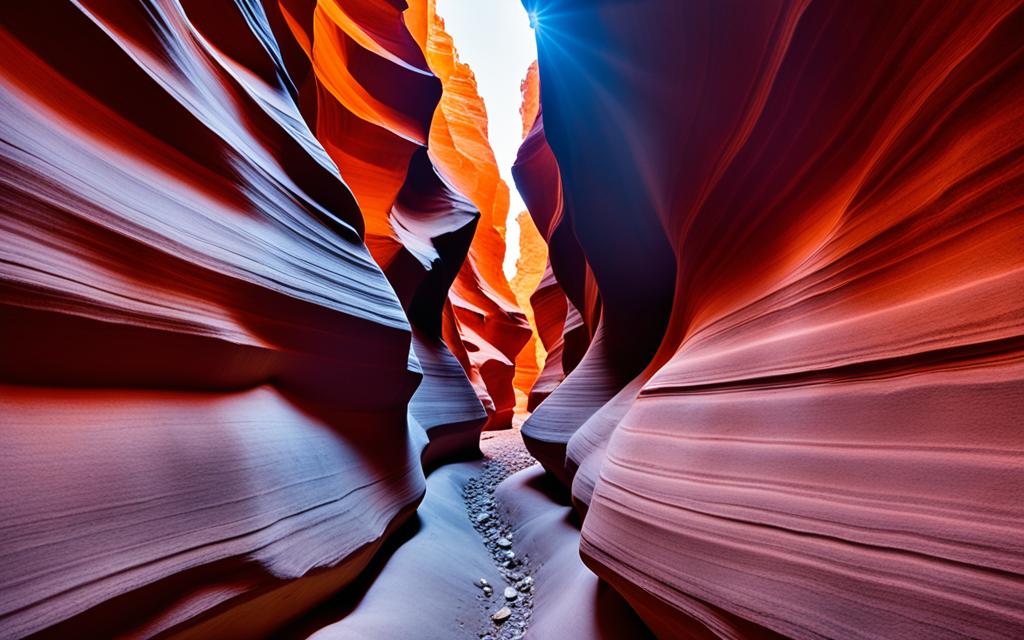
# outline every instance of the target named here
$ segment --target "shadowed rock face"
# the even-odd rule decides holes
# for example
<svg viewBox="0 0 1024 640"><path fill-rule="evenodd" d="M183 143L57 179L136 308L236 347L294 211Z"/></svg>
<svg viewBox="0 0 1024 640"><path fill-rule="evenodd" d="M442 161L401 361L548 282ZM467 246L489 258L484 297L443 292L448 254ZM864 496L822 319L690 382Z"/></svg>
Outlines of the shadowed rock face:
<svg viewBox="0 0 1024 640"><path fill-rule="evenodd" d="M523 433L548 447L545 466L572 481L574 500L586 515L581 550L589 565L621 591L658 635L842 637L1011 637L1024 626L1024 549L1020 544L1024 458L1020 416L1024 411L1022 186L1024 14L1019 3L665 2L526 0L536 14L543 121L576 237L601 293L601 320L586 357L525 425Z"/></svg>
<svg viewBox="0 0 1024 640"><path fill-rule="evenodd" d="M504 249L496 221L504 216L497 178L467 187L493 158L481 133L487 122L469 72L437 65L443 55L426 47L444 34L430 3L330 2L196 2L84 3L46 8L16 2L0 10L2 220L0 224L0 479L6 491L0 505L0 637L183 633L203 637L263 637L357 577L385 537L414 510L424 491L422 464L477 451L478 433L489 416L496 427L512 415L512 361L530 332L500 271ZM477 130L478 156L454 157L453 147L468 139ZM429 32L411 27L416 16L430 16ZM436 126L464 119L441 135Z"/></svg>

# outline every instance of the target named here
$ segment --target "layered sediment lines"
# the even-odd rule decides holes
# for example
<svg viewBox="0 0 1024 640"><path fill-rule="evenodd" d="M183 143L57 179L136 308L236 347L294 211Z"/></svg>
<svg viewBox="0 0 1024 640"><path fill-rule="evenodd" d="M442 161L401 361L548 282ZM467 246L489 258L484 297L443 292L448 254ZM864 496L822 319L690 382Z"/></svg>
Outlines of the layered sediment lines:
<svg viewBox="0 0 1024 640"><path fill-rule="evenodd" d="M501 273L500 194L483 206L480 192L465 187L486 152L464 153L464 165L437 158L468 137L454 133L430 146L444 88L412 30L401 3L301 0L276 3L76 3L47 9L15 4L1 10L0 224L0 478L6 493L0 504L0 635L263 637L358 577L386 537L412 514L425 491L422 464L477 451L478 434L489 415L496 426L513 411L512 361L529 332ZM465 116L483 130L482 108ZM492 284L472 295L473 277Z"/></svg>
<svg viewBox="0 0 1024 640"><path fill-rule="evenodd" d="M352 579L365 565L382 536L415 507L423 491L423 475L406 426L406 406L420 376L410 364L410 327L396 296L359 238L364 226L356 202L300 114L293 87L268 32L247 27L246 18L266 24L266 15L245 15L237 8L159 4L149 7L84 3L53 6L44 14L26 5L4 7L1 33L3 198L0 315L4 337L0 481L3 485L0 636L153 634L189 626L200 633L260 635ZM280 598L278 607L260 606L269 597Z"/></svg>
<svg viewBox="0 0 1024 640"><path fill-rule="evenodd" d="M473 637L483 628L514 636L529 615L531 637L643 637L642 624L663 638L1013 638L1024 625L1024 172L1024 6L1019 1L894 3L805 0L734 3L706 0L524 0L536 25L539 60L523 84L523 144L513 172L535 226L523 229L520 276L511 287L502 272L508 194L486 140L486 114L471 71L459 59L432 2L346 0L81 2L58 4L7 3L0 11L0 587L1 637L265 637L284 630L334 636ZM495 603L472 579L500 579L459 495L480 464L437 465L478 451L479 430L511 426L518 392L525 444L544 467L515 475L497 488L495 513L535 580L511 626L491 625ZM296 619L348 586L312 619Z"/></svg>
<svg viewBox="0 0 1024 640"><path fill-rule="evenodd" d="M350 0L342 2L297 3L285 10L297 67L302 68L308 84L315 88L316 102L305 104L305 114L358 201L366 227L365 242L399 298L413 329L413 352L423 378L409 404L410 421L428 434L425 463L474 448L486 415L459 362L448 347L443 334L442 317L450 287L460 270L477 227L479 214L473 205L444 181L435 168L427 151L430 126L442 95L441 81L432 73L420 45L406 25L402 8L390 4ZM311 23L298 19L300 15L311 15ZM301 60L299 48L309 61Z"/></svg>
<svg viewBox="0 0 1024 640"><path fill-rule="evenodd" d="M304 113L358 200L366 225L365 243L399 292L418 280L409 258L419 261L424 271L445 270L444 302L447 331L428 331L433 342L428 360L460 363L486 412L486 428L509 427L515 402L513 389L514 361L530 333L501 268L504 257L504 228L508 207L508 188L500 178L486 135L487 118L472 72L460 61L431 0L418 0L407 5L360 0L287 3L284 10L296 58L315 101L303 101ZM410 213L396 214L395 203L417 171L416 163L429 163L439 178L431 188L440 200L461 200L476 210L471 217L454 212L442 221L443 208L413 229L403 221ZM463 417L471 411L469 403L458 401ZM453 375L442 373L439 379L452 381ZM416 159L421 152L430 159Z"/></svg>
<svg viewBox="0 0 1024 640"><path fill-rule="evenodd" d="M547 467L568 481L584 520L581 551L588 565L620 591L659 637L1014 637L1024 626L1024 549L1021 545L1024 444L1018 421L1024 410L1024 113L1023 10L1019 2L890 4L817 1L749 4L526 0L537 19L542 119L575 235L600 294L600 318L587 355L522 429ZM528 200L541 180L517 180ZM553 273L571 298L572 283ZM520 158L532 154L529 137Z"/></svg>

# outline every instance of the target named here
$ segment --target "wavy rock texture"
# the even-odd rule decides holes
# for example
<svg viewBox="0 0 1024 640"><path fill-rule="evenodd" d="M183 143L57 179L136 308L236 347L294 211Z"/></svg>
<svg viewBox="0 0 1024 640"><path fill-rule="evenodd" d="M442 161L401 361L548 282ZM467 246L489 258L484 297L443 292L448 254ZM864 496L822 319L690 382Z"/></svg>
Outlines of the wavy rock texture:
<svg viewBox="0 0 1024 640"><path fill-rule="evenodd" d="M326 606L324 636L473 636L489 603L470 579L497 576L482 544L454 569L449 560L478 541L458 493L480 463L447 466L424 478L442 459L477 452L479 430L509 426L533 375L523 438L554 480L533 469L499 487L498 506L537 572L531 633L537 637L642 637L641 621L663 638L1015 638L1024 626L1024 126L1024 5L1018 0L947 2L525 0L537 24L539 62L523 83L524 142L514 171L538 234L523 233L522 275L513 290L502 272L508 194L486 141L486 115L471 72L458 58L432 1L292 0L249 2L79 0L74 3L6 3L0 11L0 520L0 637L257 637L323 627L324 619L295 619L349 586ZM395 611L417 597L432 610ZM530 323L519 305L532 287Z"/></svg>
<svg viewBox="0 0 1024 640"><path fill-rule="evenodd" d="M513 176L537 228L549 247L549 260L538 286L531 297L531 307L535 315L540 340L548 355L544 367L530 393L529 408L535 412L524 425L523 436L530 450L549 470L565 478L564 465L566 444L579 423L579 409L607 399L606 385L594 385L591 376L576 377L577 382L562 383L581 361L596 330L600 313L600 299L594 278L575 232L571 210L566 201L558 165L545 136L543 115L538 104L533 103L539 93L539 76L530 72L522 85L524 100L521 112L525 121L532 116L533 120L512 169ZM561 398L545 405L539 404L552 393Z"/></svg>
<svg viewBox="0 0 1024 640"><path fill-rule="evenodd" d="M394 549L386 549L365 578L364 592L355 599L341 596L328 602L282 633L282 638L321 640L362 638L373 639L434 639L461 638L476 640L482 616L482 596L474 581L483 578L493 585L502 585L502 578L467 516L462 491L467 481L479 473L481 463L473 461L443 465L428 476L426 495L404 537Z"/></svg>
<svg viewBox="0 0 1024 640"><path fill-rule="evenodd" d="M516 358L529 339L531 331L502 270L505 252L505 221L509 206L508 186L500 178L494 156L487 140L487 115L471 69L459 61L451 38L444 30L444 22L436 13L433 0L411 4L405 19L423 47L430 67L442 82L444 92L431 124L429 154L440 174L480 210L480 221L466 260L451 289L448 341L454 352L467 367L467 373L488 413L487 429L510 428L516 403L513 382Z"/></svg>
<svg viewBox="0 0 1024 640"><path fill-rule="evenodd" d="M421 149L413 157L407 178L392 209L391 222L403 244L403 251L385 271L402 301L413 328L413 349L423 370L423 379L410 401L409 416L427 433L429 444L424 453L424 461L429 465L441 458L478 450L479 434L487 416L461 364L450 351L443 338L443 313L447 303L448 290L458 273L472 240L479 214L470 203L447 187L430 161L426 149Z"/></svg>
<svg viewBox="0 0 1024 640"><path fill-rule="evenodd" d="M431 72L420 43L408 29L400 6L363 0L294 2L284 5L281 40L290 44L296 72L304 75L316 100L305 104L306 116L359 201L366 227L365 242L396 292L413 327L413 348L424 377L410 404L410 416L428 435L429 445L424 453L426 463L462 451L475 450L479 429L487 417L458 360L446 345L441 320L449 289L465 259L480 217L474 206L437 174L427 151L431 123L441 100L441 81Z"/></svg>
<svg viewBox="0 0 1024 640"><path fill-rule="evenodd" d="M1024 64L1024 10L1018 2L905 4L828 1L743 3L526 0L536 14L543 120L577 238L600 291L601 319L587 356L524 426L524 434L553 445L544 465L573 480L574 499L586 513L581 550L587 564L621 591L659 637L1016 637L1024 626L1024 549L1021 545L1024 445L1018 419L1024 410L1024 232ZM562 471L554 444L569 454Z"/></svg>
<svg viewBox="0 0 1024 640"><path fill-rule="evenodd" d="M193 631L196 635L261 635L356 576L389 529L415 507L425 487L405 421L406 405L420 377L410 359L410 328L396 296L360 240L362 216L334 166L301 117L292 85L260 7L153 4L56 4L43 13L21 3L4 6L1 36L3 201L0 300L4 338L0 480L5 488L2 511L0 636L10 637L44 630L56 637Z"/></svg>
<svg viewBox="0 0 1024 640"><path fill-rule="evenodd" d="M487 117L470 68L458 62L453 44L430 0L419 0L408 5L364 0L291 1L283 6L294 49L306 53L316 100L304 103L305 113L358 199L366 224L366 244L397 290L408 289L416 271L446 270L444 289L452 288L446 307L449 329L438 334L434 326L428 330L430 346L417 338L417 356L428 362L425 389L414 398L414 406L423 405L426 411L413 411L435 443L434 429L452 430L449 423L459 418L465 443L476 427L475 404L460 390L457 402L444 409L445 398L427 396L451 383L464 387L451 365L461 363L486 411L487 429L510 426L515 400L512 384L515 358L528 337L527 323L501 270L504 253L504 220L508 207L508 187L501 181L486 135ZM474 216L456 215L439 224L425 223L409 228L392 209L407 180L413 179L418 161L432 164L440 179L431 188L441 200L462 200L479 211ZM414 159L425 146L429 160ZM471 240L468 251L455 236ZM455 267L454 285L446 272ZM411 258L421 262L422 269L410 264ZM435 221L443 210L433 212Z"/></svg>
<svg viewBox="0 0 1024 640"><path fill-rule="evenodd" d="M511 297L466 293L481 271L501 290L489 265L502 263L503 247L494 203L487 203L483 244L475 240L481 209L453 187L477 168L437 161L428 147L443 91L398 3L291 0L279 3L81 3L43 12L14 4L0 11L3 210L0 297L4 352L0 368L0 478L11 493L0 503L2 525L0 635L152 635L166 632L203 637L264 636L357 577L384 539L412 512L425 490L421 464L476 451L479 431L488 417L464 371L472 371L491 406L510 413L495 382L513 376L489 361L514 356L526 323ZM460 360L445 344L493 350L501 357ZM465 137L445 135L440 154ZM463 284L452 305L448 289L458 277ZM477 331L470 339L457 334L466 325Z"/></svg>

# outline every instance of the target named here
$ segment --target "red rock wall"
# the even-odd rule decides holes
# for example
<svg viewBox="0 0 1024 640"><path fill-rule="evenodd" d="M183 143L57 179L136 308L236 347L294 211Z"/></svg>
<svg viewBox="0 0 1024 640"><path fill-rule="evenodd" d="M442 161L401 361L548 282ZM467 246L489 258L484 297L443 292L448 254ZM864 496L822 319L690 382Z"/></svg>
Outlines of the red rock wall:
<svg viewBox="0 0 1024 640"><path fill-rule="evenodd" d="M1024 626L1024 550L1021 546L1024 445L1019 425L1024 409L1024 216L1024 64L1024 9L1016 1L983 3L705 2L526 0L537 15L542 116L577 239L600 290L601 319L587 356L524 426L524 434L544 444L544 464L571 482L575 500L586 513L581 551L588 564L625 595L659 637L1015 637Z"/></svg>
<svg viewBox="0 0 1024 640"><path fill-rule="evenodd" d="M457 358L448 347L441 319L450 288L459 273L479 226L479 210L441 176L429 150L441 136L431 133L436 113L441 113L442 83L427 64L424 34L416 25L416 12L426 12L426 1L409 8L362 0L333 0L314 3L293 3L284 7L289 32L279 37L307 55L309 83L315 87L316 102L304 105L306 115L359 201L366 226L365 241L399 297L412 324L414 353L425 376L410 404L410 416L426 431L431 444L425 453L428 461L463 450L475 450L479 429L487 416L462 368L472 373L469 363ZM296 16L312 15L312 34ZM465 351L457 334L451 342L459 355Z"/></svg>
<svg viewBox="0 0 1024 640"><path fill-rule="evenodd" d="M26 3L5 5L0 35L3 187L0 295L2 409L0 413L2 512L0 635L10 637L44 630L56 637L154 633L191 626L196 633L262 634L356 576L384 535L419 501L424 481L405 423L406 405L420 377L409 366L410 328L397 298L359 238L364 225L354 199L303 119L271 34L248 26L247 19L266 25L266 16L200 3L140 5L88 3L51 5L44 13ZM288 605L262 607L264 597L282 598Z"/></svg>
<svg viewBox="0 0 1024 640"><path fill-rule="evenodd" d="M169 633L199 637L264 637L357 577L385 538L414 510L424 491L422 463L475 450L486 415L463 369L489 381L483 361L459 361L470 341L511 352L525 323L513 303L474 310L488 326L471 339L458 335L448 294L468 255L481 273L503 258L473 240L480 221L494 222L452 184L451 169L427 150L443 90L398 3L294 0L238 5L192 1L144 4L89 2L48 7L16 2L0 8L0 176L0 479L5 493L0 502L0 636L99 637Z"/></svg>
<svg viewBox="0 0 1024 640"><path fill-rule="evenodd" d="M494 156L487 139L487 116L472 70L459 60L451 37L445 32L443 20L436 14L434 0L421 0L410 5L405 18L424 49L430 68L441 80L444 91L430 127L430 156L440 174L480 210L480 221L466 260L451 289L448 339L453 351L459 356L488 413L486 429L502 429L511 427L516 401L513 384L516 358L529 339L531 331L502 270L505 253L505 222L509 207L508 187L500 177Z"/></svg>

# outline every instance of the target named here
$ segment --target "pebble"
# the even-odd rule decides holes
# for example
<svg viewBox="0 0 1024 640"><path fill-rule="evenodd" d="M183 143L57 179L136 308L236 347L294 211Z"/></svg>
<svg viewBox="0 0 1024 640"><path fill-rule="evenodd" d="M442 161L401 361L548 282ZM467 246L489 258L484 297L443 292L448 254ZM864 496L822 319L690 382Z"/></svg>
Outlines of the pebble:
<svg viewBox="0 0 1024 640"><path fill-rule="evenodd" d="M524 449L518 433L510 432L503 434L496 432L488 438L484 433L481 446L487 459L479 475L469 480L463 489L467 518L481 537L505 584L501 594L494 594L494 588L483 578L474 582L483 594L483 599L478 599L484 624L477 635L480 640L521 640L527 632L534 597L533 580L527 575L530 571L530 557L512 551L513 537L510 527L501 517L502 512L494 498L495 487L509 475L537 463ZM500 598L499 603L492 604L490 599L496 595Z"/></svg>
<svg viewBox="0 0 1024 640"><path fill-rule="evenodd" d="M500 624L506 620L511 616L511 610L507 607L503 607L491 615L492 620Z"/></svg>

